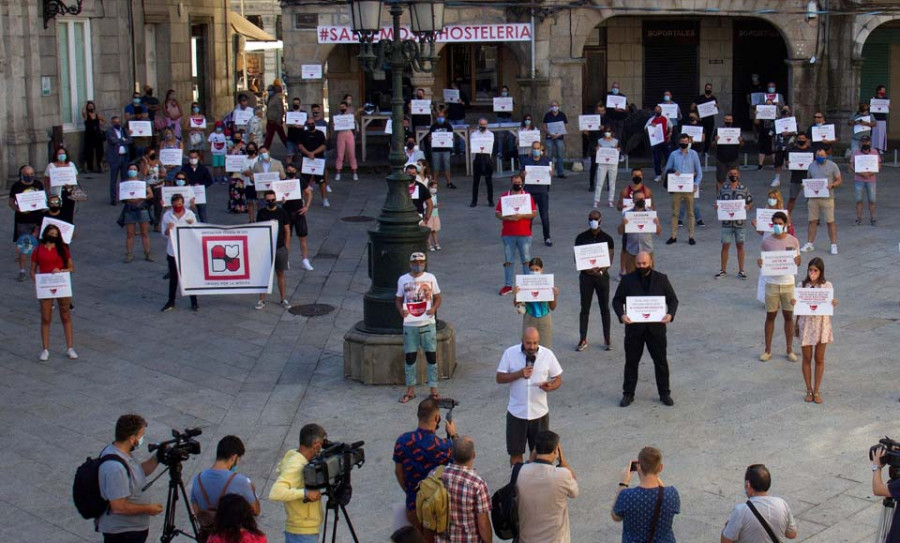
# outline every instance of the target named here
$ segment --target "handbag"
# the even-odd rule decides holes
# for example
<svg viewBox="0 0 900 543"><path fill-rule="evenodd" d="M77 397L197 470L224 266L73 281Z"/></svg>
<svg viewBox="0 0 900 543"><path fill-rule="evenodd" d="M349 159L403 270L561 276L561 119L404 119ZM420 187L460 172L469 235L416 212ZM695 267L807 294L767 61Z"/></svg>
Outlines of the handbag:
<svg viewBox="0 0 900 543"><path fill-rule="evenodd" d="M774 532L765 519L758 511L749 499L746 504L751 511L756 517L765 530L768 535L774 543L780 543L779 539Z"/></svg>
<svg viewBox="0 0 900 543"><path fill-rule="evenodd" d="M658 487L658 496L654 513L650 533L648 539L648 543L653 543L656 534L660 516L661 510L661 506L663 501L664 495L664 487L660 484Z"/></svg>
<svg viewBox="0 0 900 543"><path fill-rule="evenodd" d="M88 201L88 194L86 190L79 186L77 186L69 192L68 198L72 201L79 202Z"/></svg>

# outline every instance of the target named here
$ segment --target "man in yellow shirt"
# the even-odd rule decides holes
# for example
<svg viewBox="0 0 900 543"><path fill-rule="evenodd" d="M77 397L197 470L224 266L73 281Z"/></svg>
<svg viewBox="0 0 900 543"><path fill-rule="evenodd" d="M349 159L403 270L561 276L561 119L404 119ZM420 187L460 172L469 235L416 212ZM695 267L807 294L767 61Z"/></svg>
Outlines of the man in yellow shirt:
<svg viewBox="0 0 900 543"><path fill-rule="evenodd" d="M305 489L303 477L303 468L323 449L326 436L325 428L317 424L307 424L300 430L299 447L288 451L278 466L279 475L269 493L269 500L283 502L286 514L285 527L285 543L316 543L323 518L321 496L319 491Z"/></svg>

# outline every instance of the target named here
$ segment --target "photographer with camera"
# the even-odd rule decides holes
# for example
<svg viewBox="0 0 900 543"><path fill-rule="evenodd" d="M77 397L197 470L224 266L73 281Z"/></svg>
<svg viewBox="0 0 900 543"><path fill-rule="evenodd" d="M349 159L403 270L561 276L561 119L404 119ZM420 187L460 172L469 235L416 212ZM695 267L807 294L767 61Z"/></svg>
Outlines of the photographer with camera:
<svg viewBox="0 0 900 543"><path fill-rule="evenodd" d="M886 517L882 519L882 534L884 543L900 543L900 520L897 515L900 510L895 501L900 499L900 462L900 451L897 447L898 443L886 438L881 441L881 445L874 447L870 450L869 457L872 462L871 469L873 473L872 484L873 495L884 498L884 514L889 513L888 509L894 509L891 521ZM883 468L890 463L889 474L889 481L885 483L882 476ZM888 453L885 446L890 446L892 450ZM888 499L896 500L891 504L888 503ZM891 526L888 532L887 525ZM886 445L886 441L891 445Z"/></svg>
<svg viewBox="0 0 900 543"><path fill-rule="evenodd" d="M680 495L674 487L664 487L659 475L663 470L661 450L653 447L644 447L640 452L636 461L631 461L624 471L616 491L616 497L611 514L613 521L624 523L622 541L675 541L672 526L675 515L680 513ZM637 473L640 480L638 486L629 489L629 483L633 473Z"/></svg>
<svg viewBox="0 0 900 543"><path fill-rule="evenodd" d="M237 464L245 453L245 448L241 439L236 436L229 435L222 438L217 445L216 460L212 467L197 474L193 481L190 497L192 507L197 516L200 526L204 533L208 533L212 527L216 512L223 497L227 494L238 494L247 500L254 515L260 515L260 505L255 488L247 476L236 473Z"/></svg>
<svg viewBox="0 0 900 543"><path fill-rule="evenodd" d="M100 459L112 454L118 457L118 461L104 461L99 468L99 486L102 497L109 502L109 509L97 519L96 529L103 534L103 543L144 543L147 539L149 531L150 517L162 513L164 509L162 504L150 502L150 496L143 491L149 475L160 465L156 454L140 463L132 453L143 445L147 424L144 418L135 414L129 414L118 417L115 429L115 441L102 450Z"/></svg>
<svg viewBox="0 0 900 543"><path fill-rule="evenodd" d="M327 435L325 429L320 425L312 423L301 427L298 449L290 449L278 465L279 476L270 489L269 497L271 501L283 502L286 514L285 525L285 543L317 543L319 531L323 521L322 495L320 491L306 489L303 474L304 468L324 448Z"/></svg>

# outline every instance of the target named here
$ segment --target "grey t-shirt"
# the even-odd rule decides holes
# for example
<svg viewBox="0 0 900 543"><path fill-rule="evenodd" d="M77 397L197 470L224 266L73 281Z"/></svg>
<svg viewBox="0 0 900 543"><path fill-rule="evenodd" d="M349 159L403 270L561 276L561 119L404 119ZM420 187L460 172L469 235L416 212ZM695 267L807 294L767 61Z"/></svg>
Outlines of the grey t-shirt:
<svg viewBox="0 0 900 543"><path fill-rule="evenodd" d="M222 492L224 486L232 474L230 470L216 469L208 469L198 474L193 481L190 497L191 503L196 503L203 510L212 509ZM237 494L243 496L252 506L258 499L248 477L237 473L227 488L227 494ZM203 487L212 504L208 503L203 494L198 483L198 477L202 480Z"/></svg>
<svg viewBox="0 0 900 543"><path fill-rule="evenodd" d="M114 454L122 458L130 466L128 471L118 462L111 460L104 462L99 469L99 481L101 495L108 501L125 498L132 504L146 505L150 503L150 496L141 490L146 483L146 476L139 462L130 454L124 453L111 444L102 449L101 456ZM110 534L145 530L149 529L150 519L149 514L131 515L114 514L107 510L98 520L98 531Z"/></svg>
<svg viewBox="0 0 900 543"><path fill-rule="evenodd" d="M744 502L735 507L723 531L722 535L736 543L770 543L770 539L762 525L753 513ZM796 524L787 504L783 499L773 496L756 496L749 499L756 509L768 523L773 532L780 538L789 530L796 531Z"/></svg>
<svg viewBox="0 0 900 543"><path fill-rule="evenodd" d="M655 226L652 232L644 233L625 233L625 250L630 255L635 256L641 252L653 253L654 249L654 245L653 238L656 234ZM626 219L631 212L631 211L624 212L623 214Z"/></svg>
<svg viewBox="0 0 900 543"><path fill-rule="evenodd" d="M824 164L820 165L816 162L813 162L809 167L807 173L807 179L822 178L827 178L829 184L834 183L836 179L840 174L839 168L835 163L830 160L826 160ZM834 198L834 191L831 189L829 196L830 200Z"/></svg>

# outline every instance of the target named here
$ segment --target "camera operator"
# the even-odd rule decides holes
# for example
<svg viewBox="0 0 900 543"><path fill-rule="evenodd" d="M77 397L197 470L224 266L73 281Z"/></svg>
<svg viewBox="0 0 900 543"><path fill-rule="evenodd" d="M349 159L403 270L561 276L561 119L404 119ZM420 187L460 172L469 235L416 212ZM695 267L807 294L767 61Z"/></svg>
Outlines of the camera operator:
<svg viewBox="0 0 900 543"><path fill-rule="evenodd" d="M317 424L312 423L301 427L298 449L289 450L278 465L279 476L271 488L269 495L269 500L283 502L286 514L285 525L285 543L317 543L319 531L323 520L321 493L316 490L306 490L303 477L303 469L323 448L327 436L324 428Z"/></svg>
<svg viewBox="0 0 900 543"><path fill-rule="evenodd" d="M889 483L883 482L882 472L885 465L885 451L884 447L878 447L874 454L873 462L871 468L873 473L872 486L873 495L881 497L900 500L900 478L895 477L897 471L893 466L889 470ZM898 512L900 509L895 502L893 518L890 529L885 539L885 543L900 543L900 518L898 518Z"/></svg>
<svg viewBox="0 0 900 543"><path fill-rule="evenodd" d="M236 473L237 464L245 453L245 448L241 439L236 436L229 435L222 438L217 445L216 460L212 467L199 473L194 479L190 496L191 505L197 515L203 529L208 532L212 527L212 522L221 500L226 494L238 494L247 500L254 515L260 515L260 505L255 488L247 476Z"/></svg>
<svg viewBox="0 0 900 543"><path fill-rule="evenodd" d="M158 503L150 503L150 496L143 491L147 478L158 466L158 459L155 455L140 463L131 453L143 445L147 424L143 417L133 414L119 416L115 430L115 441L103 449L100 456L115 455L123 459L128 468L115 461L108 461L101 464L99 470L99 486L102 497L109 502L109 510L97 519L97 530L103 534L103 543L145 543L149 533L150 517L160 514L164 509L163 505Z"/></svg>

